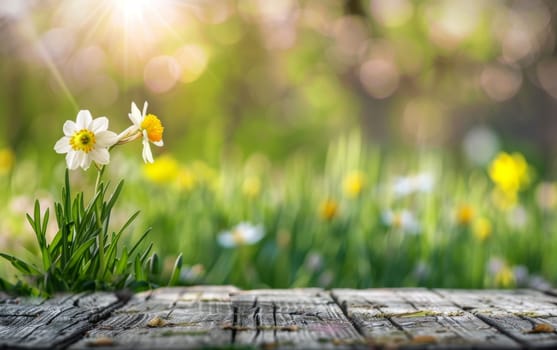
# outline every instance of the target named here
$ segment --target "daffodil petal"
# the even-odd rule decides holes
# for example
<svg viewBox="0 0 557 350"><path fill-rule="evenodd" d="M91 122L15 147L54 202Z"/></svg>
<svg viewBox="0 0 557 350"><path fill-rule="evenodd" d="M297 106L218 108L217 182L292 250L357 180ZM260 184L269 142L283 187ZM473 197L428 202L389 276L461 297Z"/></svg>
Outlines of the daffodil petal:
<svg viewBox="0 0 557 350"><path fill-rule="evenodd" d="M131 108L131 113L129 113L129 117L133 124L137 126L139 126L141 123L142 119L142 115L136 104L133 102L132 101Z"/></svg>
<svg viewBox="0 0 557 350"><path fill-rule="evenodd" d="M145 117L146 115L147 108L148 106L148 102L146 101L145 100L142 113L142 117Z"/></svg>
<svg viewBox="0 0 557 350"><path fill-rule="evenodd" d="M101 131L95 135L98 147L109 147L115 144L119 140L119 136L115 133L111 131Z"/></svg>
<svg viewBox="0 0 557 350"><path fill-rule="evenodd" d="M92 150L89 155L89 157L97 163L102 165L107 164L110 162L110 156L109 151L105 148L99 148Z"/></svg>
<svg viewBox="0 0 557 350"><path fill-rule="evenodd" d="M66 158L67 165L70 170L74 170L78 168L80 163L79 152L71 151L67 153Z"/></svg>
<svg viewBox="0 0 557 350"><path fill-rule="evenodd" d="M57 141L54 147L54 149L58 154L66 153L72 150L70 143L70 138L66 136L64 136Z"/></svg>
<svg viewBox="0 0 557 350"><path fill-rule="evenodd" d="M76 125L78 129L89 129L89 125L91 124L93 118L89 110L80 110L77 115L76 121Z"/></svg>
<svg viewBox="0 0 557 350"><path fill-rule="evenodd" d="M154 142L153 143L153 144L159 147L163 147L164 145L164 144L163 140L158 141Z"/></svg>
<svg viewBox="0 0 557 350"><path fill-rule="evenodd" d="M142 155L145 162L146 163L154 163L154 161L151 150L149 142L147 137L144 135L143 140L143 148ZM147 133L144 130L144 134Z"/></svg>
<svg viewBox="0 0 557 350"><path fill-rule="evenodd" d="M90 166L92 161L92 159L88 154L84 154L82 157L80 165L83 170L87 170Z"/></svg>
<svg viewBox="0 0 557 350"><path fill-rule="evenodd" d="M105 131L108 129L109 123L108 119L105 117L100 117L93 120L92 119L91 127L91 131L96 134L100 132Z"/></svg>
<svg viewBox="0 0 557 350"><path fill-rule="evenodd" d="M65 122L63 126L63 131L65 136L71 136L76 132L79 130L75 122L69 120Z"/></svg>

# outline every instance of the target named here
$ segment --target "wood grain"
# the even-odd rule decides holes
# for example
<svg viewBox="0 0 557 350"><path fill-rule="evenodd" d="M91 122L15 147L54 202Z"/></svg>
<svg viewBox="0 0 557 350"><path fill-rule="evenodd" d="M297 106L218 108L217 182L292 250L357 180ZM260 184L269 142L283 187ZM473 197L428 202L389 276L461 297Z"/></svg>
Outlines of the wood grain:
<svg viewBox="0 0 557 350"><path fill-rule="evenodd" d="M84 333L93 327L99 320L108 316L110 312L122 304L113 293L95 293L90 294L62 295L49 300L35 299L16 299L3 303L0 308L0 348L29 349L41 349L62 348L82 337Z"/></svg>
<svg viewBox="0 0 557 350"><path fill-rule="evenodd" d="M529 290L488 291L484 290L438 290L437 293L462 308L469 311L488 324L504 333L526 347L557 347L557 334L553 331L535 332L537 325L547 325L554 329L557 327L557 299L537 291Z"/></svg>
<svg viewBox="0 0 557 350"><path fill-rule="evenodd" d="M412 346L425 345L429 348L455 346L462 348L492 347L511 348L518 348L519 344L495 328L490 326L470 313L454 305L451 301L425 289L384 289L362 290L344 290L338 289L333 291L333 295L358 328L368 339L372 344L384 346Z"/></svg>
<svg viewBox="0 0 557 350"><path fill-rule="evenodd" d="M425 349L448 348L469 349L490 348L557 348L557 297L553 291L517 290L377 289L358 290L350 289L335 289L327 292L319 288L275 290L256 290L242 291L232 286L196 286L198 287L164 288L136 294L124 293L87 293L71 295L60 295L48 300L33 298L12 298L3 294L0 299L0 349L152 349L157 348L172 349L243 348L272 349L345 349L396 348Z"/></svg>
<svg viewBox="0 0 557 350"><path fill-rule="evenodd" d="M295 347L309 349L343 348L364 343L364 339L345 316L339 306L335 303L330 294L319 289L291 289L287 290L261 290L241 292L233 295L232 304L235 311L233 342L237 345L248 345L272 348L278 347L283 348Z"/></svg>
<svg viewBox="0 0 557 350"><path fill-rule="evenodd" d="M233 312L230 300L230 293L238 290L233 287L195 287L193 288L163 288L150 292L140 293L136 295L122 308L114 312L110 318L102 322L85 337L69 348L72 349L90 349L94 347L116 349L192 349L212 347L221 347L230 344L232 332L227 327L233 323Z"/></svg>

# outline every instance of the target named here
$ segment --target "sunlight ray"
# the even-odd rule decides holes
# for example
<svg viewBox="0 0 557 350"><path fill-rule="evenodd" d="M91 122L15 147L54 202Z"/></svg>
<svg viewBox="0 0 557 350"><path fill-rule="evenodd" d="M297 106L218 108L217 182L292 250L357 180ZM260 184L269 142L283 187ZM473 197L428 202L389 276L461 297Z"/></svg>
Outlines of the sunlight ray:
<svg viewBox="0 0 557 350"><path fill-rule="evenodd" d="M47 50L44 46L41 41L38 37L36 30L32 22L29 18L22 19L23 27L32 38L33 44L36 46L39 56L46 66L52 75L66 97L70 102L76 111L79 110L79 106L75 98L68 87L62 75Z"/></svg>
<svg viewBox="0 0 557 350"><path fill-rule="evenodd" d="M98 16L90 15L87 21L93 17L97 17L93 24L89 29L86 34L85 39L86 42L92 38L94 34L98 32L99 28L103 22L105 22L111 14L109 2L111 0L106 0L99 3L94 9L95 12L98 12Z"/></svg>

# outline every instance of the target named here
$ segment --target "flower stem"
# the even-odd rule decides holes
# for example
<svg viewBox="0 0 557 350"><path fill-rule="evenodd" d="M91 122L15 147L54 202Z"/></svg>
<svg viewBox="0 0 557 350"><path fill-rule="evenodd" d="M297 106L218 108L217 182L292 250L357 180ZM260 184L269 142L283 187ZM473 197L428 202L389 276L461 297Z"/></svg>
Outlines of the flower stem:
<svg viewBox="0 0 557 350"><path fill-rule="evenodd" d="M98 190L99 186L101 182L102 175L104 174L105 166L106 165L99 166L99 165L95 163L95 167L96 166L98 171L96 180L95 185L95 189L94 193L96 194Z"/></svg>
<svg viewBox="0 0 557 350"><path fill-rule="evenodd" d="M105 254L104 249L105 243L104 236L105 234L101 220L101 214L98 201L95 206L96 216L97 225L99 230L98 240L99 262L99 272L98 276L103 276L105 268ZM102 200L103 196L97 197L98 191L105 189L100 189L101 179L105 169L104 165L99 167L97 164L98 171L96 180L95 187L94 197L101 199L100 205L102 206Z"/></svg>

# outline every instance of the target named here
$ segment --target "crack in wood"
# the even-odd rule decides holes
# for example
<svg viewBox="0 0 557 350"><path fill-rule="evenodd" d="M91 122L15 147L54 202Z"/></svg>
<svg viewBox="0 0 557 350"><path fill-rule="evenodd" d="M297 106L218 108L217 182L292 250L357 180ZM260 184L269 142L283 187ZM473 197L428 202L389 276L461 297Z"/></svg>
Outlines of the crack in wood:
<svg viewBox="0 0 557 350"><path fill-rule="evenodd" d="M351 324L354 329L363 337L366 338L366 336L359 325L355 322L355 321L348 313L347 302L345 301L340 302L337 296L335 295L331 292L329 292L330 297L331 297L335 304L339 307L343 314L346 318Z"/></svg>
<svg viewBox="0 0 557 350"><path fill-rule="evenodd" d="M237 306L233 306L233 316L231 334L231 343L233 346L236 342L236 335L238 324L238 308Z"/></svg>
<svg viewBox="0 0 557 350"><path fill-rule="evenodd" d="M40 316L41 313L31 314L26 314L22 313L22 314L15 313L13 314L0 314L0 317L24 317L35 318L39 316Z"/></svg>
<svg viewBox="0 0 557 350"><path fill-rule="evenodd" d="M256 343L256 341L260 334L261 330L261 323L260 314L261 308L258 306L257 305L254 310L253 317L256 331L252 341L254 343ZM254 304L256 305L257 303L257 298L255 298L255 300Z"/></svg>
<svg viewBox="0 0 557 350"><path fill-rule="evenodd" d="M493 321L488 317L485 316L481 314L475 314L476 317L492 327L496 329L503 334L512 339L526 348L531 348L527 342L520 338L515 336L512 332L507 331L505 328L501 327L498 323Z"/></svg>
<svg viewBox="0 0 557 350"><path fill-rule="evenodd" d="M277 340L277 326L278 328L277 319L277 310L278 308L275 302L272 302L272 312L274 329L273 330L273 338L276 344Z"/></svg>
<svg viewBox="0 0 557 350"><path fill-rule="evenodd" d="M100 321L109 317L114 310L124 305L116 298L108 294L99 294L100 300L95 298L92 293L64 296L43 301L37 305L26 306L24 302L17 306L21 308L37 308L38 312L31 317L25 313L13 313L13 329L9 323L0 328L0 348L27 349L62 349L67 347L79 340ZM17 317L24 317L29 321L18 327ZM92 307L96 301L105 304Z"/></svg>

